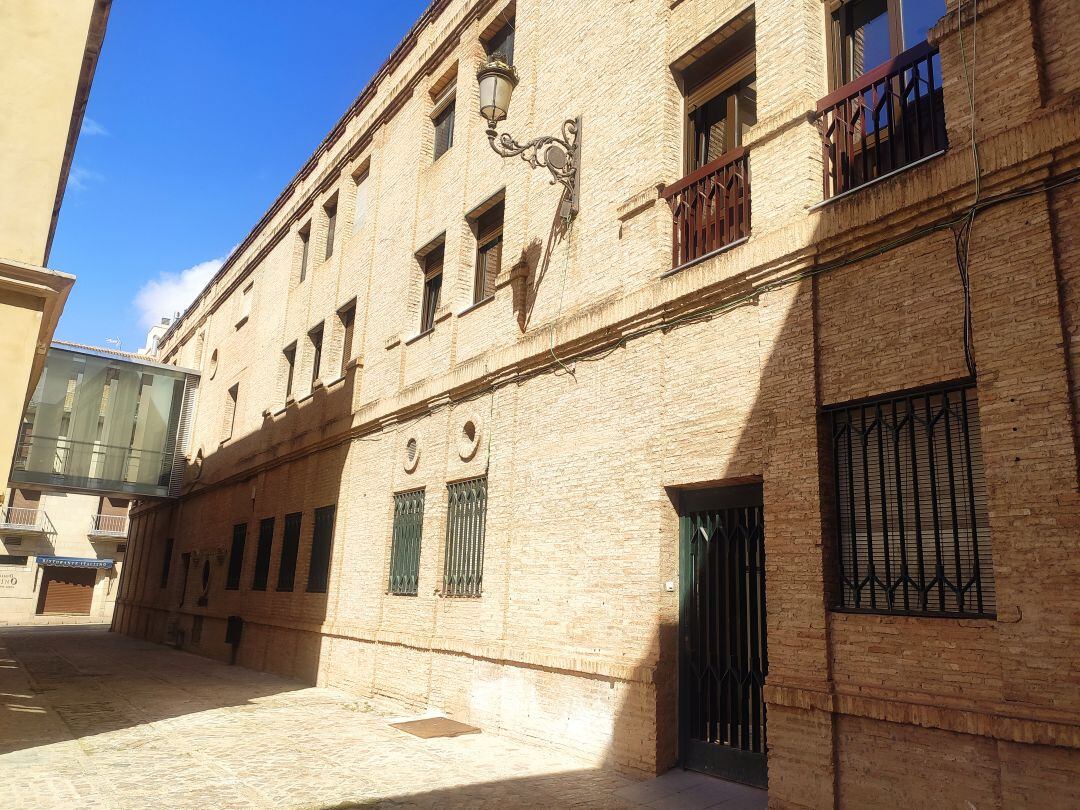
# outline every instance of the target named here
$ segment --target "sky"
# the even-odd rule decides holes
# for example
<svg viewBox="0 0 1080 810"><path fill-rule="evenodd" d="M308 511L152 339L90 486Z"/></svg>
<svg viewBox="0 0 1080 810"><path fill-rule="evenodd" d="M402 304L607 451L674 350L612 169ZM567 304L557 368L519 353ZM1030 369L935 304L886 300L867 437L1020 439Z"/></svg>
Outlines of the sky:
<svg viewBox="0 0 1080 810"><path fill-rule="evenodd" d="M114 0L49 260L49 267L78 277L56 332L57 339L135 350L143 346L148 326L185 308L281 192L427 6L429 0L226 0Z"/></svg>

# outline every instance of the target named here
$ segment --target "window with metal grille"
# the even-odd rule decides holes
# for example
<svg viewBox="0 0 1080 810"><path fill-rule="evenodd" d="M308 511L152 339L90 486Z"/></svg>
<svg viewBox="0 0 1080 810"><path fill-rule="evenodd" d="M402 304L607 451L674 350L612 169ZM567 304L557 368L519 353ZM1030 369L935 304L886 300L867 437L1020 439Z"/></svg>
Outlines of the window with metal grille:
<svg viewBox="0 0 1080 810"><path fill-rule="evenodd" d="M837 524L837 554L840 570L839 608L868 612L955 616L994 616L995 593L976 388L968 383L908 395L892 396L830 409Z"/></svg>
<svg viewBox="0 0 1080 810"><path fill-rule="evenodd" d="M332 547L335 506L331 505L314 510L314 529L309 564L307 591L315 593L325 593L327 589Z"/></svg>
<svg viewBox="0 0 1080 810"><path fill-rule="evenodd" d="M238 590L239 588L246 542L247 524L243 523L234 525L229 563L225 588L227 590Z"/></svg>
<svg viewBox="0 0 1080 810"><path fill-rule="evenodd" d="M272 550L272 542L275 524L275 519L271 517L261 520L258 539L252 584L252 590L265 591L267 587L268 576Z"/></svg>
<svg viewBox="0 0 1080 810"><path fill-rule="evenodd" d="M389 593L397 595L417 595L425 493L423 489L410 492L394 495L394 515L389 578Z"/></svg>
<svg viewBox="0 0 1080 810"><path fill-rule="evenodd" d="M484 553L487 497L487 477L480 477L448 485L448 515L443 582L443 595L450 597L481 597Z"/></svg>
<svg viewBox="0 0 1080 810"><path fill-rule="evenodd" d="M292 513L285 516L285 521L276 591L293 591L302 518L302 513Z"/></svg>

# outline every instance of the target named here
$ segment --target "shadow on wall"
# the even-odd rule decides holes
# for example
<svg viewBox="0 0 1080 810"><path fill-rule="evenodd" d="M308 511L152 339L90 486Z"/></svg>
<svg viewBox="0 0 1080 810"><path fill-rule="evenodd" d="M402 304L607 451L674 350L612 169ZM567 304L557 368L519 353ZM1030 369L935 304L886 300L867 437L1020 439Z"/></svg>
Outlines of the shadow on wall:
<svg viewBox="0 0 1080 810"><path fill-rule="evenodd" d="M337 535L341 518L340 492L351 439L345 439L294 460L290 448L319 442L321 438L346 433L351 425L359 369L352 363L342 378L318 387L299 401L290 400L283 413L264 412L261 428L222 443L187 467L181 502L163 505L139 516L129 547L133 574L124 581L112 626L115 631L160 643L172 642L197 653L314 684L319 670L320 628L327 616L331 573L341 562L342 543L316 543L316 529L325 530L327 522ZM246 526L239 574L230 568L239 525ZM168 583L160 588L157 573L163 571L165 550L172 550Z"/></svg>

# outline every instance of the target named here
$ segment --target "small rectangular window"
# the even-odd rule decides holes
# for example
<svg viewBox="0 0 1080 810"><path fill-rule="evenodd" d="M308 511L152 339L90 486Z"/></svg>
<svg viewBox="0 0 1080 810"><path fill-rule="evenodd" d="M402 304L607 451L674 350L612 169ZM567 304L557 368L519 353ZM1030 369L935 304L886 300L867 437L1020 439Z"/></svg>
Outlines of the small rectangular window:
<svg viewBox="0 0 1080 810"><path fill-rule="evenodd" d="M299 281L302 284L306 278L310 257L310 234L311 228L309 222L298 234L300 242L301 254Z"/></svg>
<svg viewBox="0 0 1080 810"><path fill-rule="evenodd" d="M223 416L223 439L227 440L232 437L235 424L235 416L238 400L239 382L228 389L225 404Z"/></svg>
<svg viewBox="0 0 1080 810"><path fill-rule="evenodd" d="M367 207L367 199L368 171L363 171L356 177L355 182L354 231L358 231L363 225L366 219Z"/></svg>
<svg viewBox="0 0 1080 810"><path fill-rule="evenodd" d="M296 354L296 344L295 342L282 351L285 363L286 384L285 391L285 395L286 401L292 394L294 381Z"/></svg>
<svg viewBox="0 0 1080 810"><path fill-rule="evenodd" d="M394 495L394 515L389 580L389 593L397 595L416 595L418 591L418 578L424 507L424 489Z"/></svg>
<svg viewBox="0 0 1080 810"><path fill-rule="evenodd" d="M314 529L312 541L307 588L307 592L318 593L323 593L327 591L330 566L331 562L335 507L332 505L316 509L314 515Z"/></svg>
<svg viewBox="0 0 1080 810"><path fill-rule="evenodd" d="M966 616L993 616L996 605L977 396L975 386L956 386L908 395L897 395L829 409L837 522L836 544L840 573L838 606L842 609L882 613Z"/></svg>
<svg viewBox="0 0 1080 810"><path fill-rule="evenodd" d="M311 382L313 383L320 378L324 328L321 324L309 332L309 340L311 345L312 355Z"/></svg>
<svg viewBox="0 0 1080 810"><path fill-rule="evenodd" d="M452 90L447 99L436 105L437 112L432 117L435 135L434 160L438 159L453 146L455 117L455 100Z"/></svg>
<svg viewBox="0 0 1080 810"><path fill-rule="evenodd" d="M337 206L337 196L335 195L324 207L327 223L327 229L325 253L325 259L329 259L333 253L336 228Z"/></svg>
<svg viewBox="0 0 1080 810"><path fill-rule="evenodd" d="M341 376L345 375L349 363L353 358L354 327L355 321L356 303L354 301L338 312L342 330Z"/></svg>
<svg viewBox="0 0 1080 810"><path fill-rule="evenodd" d="M302 519L302 513L292 513L285 516L285 523L279 565L276 591L289 592L293 590Z"/></svg>
<svg viewBox="0 0 1080 810"><path fill-rule="evenodd" d="M174 542L173 538L168 538L165 543L160 580L159 584L160 588L167 588L171 564Z"/></svg>
<svg viewBox="0 0 1080 810"><path fill-rule="evenodd" d="M491 296L494 292L496 278L500 272L503 247L503 230L504 204L500 202L478 217L475 222L475 229L477 240L477 254L474 280L473 303L478 303Z"/></svg>
<svg viewBox="0 0 1080 810"><path fill-rule="evenodd" d="M272 552L272 546L275 523L275 518L264 518L260 523L252 585L252 590L263 591L267 590L267 584Z"/></svg>
<svg viewBox="0 0 1080 810"><path fill-rule="evenodd" d="M514 61L515 20L511 19L494 33L487 42L485 46L486 54L491 57L499 53L507 64L513 65Z"/></svg>
<svg viewBox="0 0 1080 810"><path fill-rule="evenodd" d="M230 555L225 588L227 590L239 590L246 541L247 523L242 523L234 525Z"/></svg>
<svg viewBox="0 0 1080 810"><path fill-rule="evenodd" d="M0 566L12 566L25 567L28 561L28 556L22 555L5 555L0 555Z"/></svg>
<svg viewBox="0 0 1080 810"><path fill-rule="evenodd" d="M448 514L443 583L443 595L450 597L480 597L482 592L487 496L487 477L480 477L448 485Z"/></svg>
<svg viewBox="0 0 1080 810"><path fill-rule="evenodd" d="M421 333L426 332L434 328L436 313L440 305L444 258L444 245L440 244L424 256L423 260L424 272L424 283L420 329Z"/></svg>

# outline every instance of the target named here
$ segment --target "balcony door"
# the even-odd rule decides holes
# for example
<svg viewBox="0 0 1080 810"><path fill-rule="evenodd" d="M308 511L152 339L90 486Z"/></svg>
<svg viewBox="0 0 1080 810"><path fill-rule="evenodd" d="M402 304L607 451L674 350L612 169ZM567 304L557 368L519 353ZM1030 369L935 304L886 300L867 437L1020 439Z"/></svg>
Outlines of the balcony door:
<svg viewBox="0 0 1080 810"><path fill-rule="evenodd" d="M945 13L945 0L830 0L830 80L834 89L857 80L865 74L926 40L930 29Z"/></svg>
<svg viewBox="0 0 1080 810"><path fill-rule="evenodd" d="M755 56L752 50L701 79L687 85L686 100L686 173L691 173L715 161L742 144L747 131L757 120Z"/></svg>

